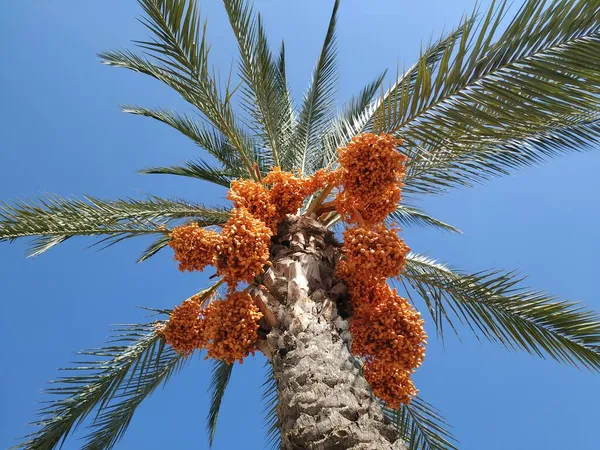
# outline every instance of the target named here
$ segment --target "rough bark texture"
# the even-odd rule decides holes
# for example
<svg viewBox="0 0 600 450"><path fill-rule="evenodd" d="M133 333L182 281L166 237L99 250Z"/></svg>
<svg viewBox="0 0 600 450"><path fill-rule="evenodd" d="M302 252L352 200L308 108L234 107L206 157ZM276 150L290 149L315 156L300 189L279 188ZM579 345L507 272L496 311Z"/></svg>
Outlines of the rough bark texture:
<svg viewBox="0 0 600 450"><path fill-rule="evenodd" d="M277 322L263 343L262 350L270 356L278 386L279 405L278 416L283 450L360 449L405 449L393 426L386 422L380 407L375 400L368 384L361 374L360 363L348 351L348 331L345 286L334 279L334 269L339 256L338 246L332 234L316 221L305 217L290 217L280 228L272 250L272 266L265 275L263 283L268 289L256 293L273 313Z"/></svg>

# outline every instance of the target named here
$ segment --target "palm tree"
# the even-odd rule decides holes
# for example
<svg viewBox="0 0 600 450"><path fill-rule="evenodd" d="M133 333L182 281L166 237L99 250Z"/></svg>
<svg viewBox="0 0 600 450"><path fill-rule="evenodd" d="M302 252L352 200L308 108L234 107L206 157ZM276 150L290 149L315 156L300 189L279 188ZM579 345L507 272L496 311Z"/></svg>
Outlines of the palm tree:
<svg viewBox="0 0 600 450"><path fill-rule="evenodd" d="M124 111L155 119L181 132L209 154L209 160L190 161L180 166L147 168L142 172L190 177L228 187L235 178L258 179L275 166L309 175L322 168L336 166L337 149L364 132L382 132L402 137L408 162L404 191L406 200L391 215L391 220L406 226L423 225L457 233L457 229L408 204L419 196L443 194L570 151L581 151L598 143L600 132L600 0L527 0L509 23L503 22L507 6L502 0L483 13L472 13L454 30L426 46L414 66L396 75L386 88L384 72L335 113L333 95L336 78L336 22L339 1L335 1L325 38L309 87L299 105L295 105L287 88L284 45L274 54L267 40L261 19L244 0L223 0L239 49L239 84L219 80L209 65L209 46L195 0L139 0L151 38L137 44L143 52L111 51L100 55L105 64L140 72L168 85L199 112L202 121L168 110L124 106ZM324 190L279 228L271 256L271 268L255 283L257 300L271 315L260 348L269 357L270 377L265 381L271 444L285 449L355 448L455 449L457 444L437 410L419 397L395 410L376 400L363 376L360 361L353 359L347 348L346 318L330 288L339 250L330 230L341 218L335 210L315 220L315 210L330 194ZM468 273L410 252L401 281L409 298L421 298L440 338L448 327L457 332L462 327L489 341L595 371L600 369L600 317L571 302L559 301L542 292L521 287L521 279L513 272L495 271ZM106 347L83 352L94 359L49 390L57 397L43 408L35 430L18 448L55 449L79 423L95 412L83 449L110 449L120 440L140 403L186 364L187 358L169 347L153 323L124 326ZM106 246L137 236L156 236L138 260L145 261L168 245L171 227L191 219L203 227L224 225L230 211L181 200L159 198L104 200L88 197L78 200L49 196L39 199L0 204L0 241L34 237L30 254L34 257L75 236L99 236ZM214 359L208 431L212 442L221 401L234 366ZM221 280L196 295L206 299L220 288ZM241 113L234 107L233 98L241 98ZM168 318L171 310L154 310Z"/></svg>

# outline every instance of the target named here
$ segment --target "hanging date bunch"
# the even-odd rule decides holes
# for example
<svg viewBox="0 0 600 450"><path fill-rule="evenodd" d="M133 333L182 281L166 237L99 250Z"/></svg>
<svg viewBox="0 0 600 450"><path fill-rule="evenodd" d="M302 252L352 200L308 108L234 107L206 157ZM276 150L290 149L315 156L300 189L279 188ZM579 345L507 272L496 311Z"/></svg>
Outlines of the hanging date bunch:
<svg viewBox="0 0 600 450"><path fill-rule="evenodd" d="M346 221L350 223L355 223L359 220L369 225L373 225L384 221L387 216L394 211L401 198L402 179L404 178L406 157L397 151L397 146L402 143L393 136L384 134L380 135L369 133L364 133L353 138L347 146L338 150L338 159L340 166L340 181L342 189L336 200L336 208Z"/></svg>
<svg viewBox="0 0 600 450"><path fill-rule="evenodd" d="M393 136L365 133L354 138L346 147L339 149L340 175L340 191L335 201L337 209L349 225L344 233L343 253L345 258L338 264L337 275L347 283L353 311L350 329L353 337L351 348L352 353L364 359L364 374L374 393L390 407L397 408L403 403L408 403L417 393L410 376L423 362L427 339L420 314L403 298L388 286L386 279L398 277L404 268L406 255L410 250L397 233L401 230L385 225L385 218L396 208L401 196L402 181L405 173L406 158L396 150L400 143Z"/></svg>
<svg viewBox="0 0 600 450"><path fill-rule="evenodd" d="M174 308L167 322L157 327L157 332L163 335L165 339L177 353L188 356L196 350L206 349L208 357L222 360L230 364L237 360L241 362L249 354L254 354L258 337L259 322L262 316L249 293L230 291L224 299L211 301L205 308L201 296L193 296Z"/></svg>

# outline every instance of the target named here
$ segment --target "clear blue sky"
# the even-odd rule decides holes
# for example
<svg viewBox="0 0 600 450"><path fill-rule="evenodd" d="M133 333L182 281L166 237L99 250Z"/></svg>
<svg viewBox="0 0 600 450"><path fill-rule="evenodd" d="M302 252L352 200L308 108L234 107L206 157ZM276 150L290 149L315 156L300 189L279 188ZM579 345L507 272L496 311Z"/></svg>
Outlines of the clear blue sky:
<svg viewBox="0 0 600 450"><path fill-rule="evenodd" d="M134 1L21 0L1 3L0 10L0 199L12 199L50 192L67 196L88 194L103 198L146 195L183 196L195 200L223 202L223 192L191 180L136 174L137 168L173 164L198 155L200 149L161 124L119 112L119 103L180 108L182 102L161 86L139 75L99 65L95 52L126 47L131 39L145 38L145 32L135 18L141 13ZM134 261L147 242L131 240L101 252L87 248L90 240L75 239L34 260L24 258L25 243L0 245L0 272L2 307L0 326L5 342L0 349L0 448L7 448L28 430L47 382L57 376L56 367L68 365L75 350L101 345L111 324L143 322L145 313L134 306L171 307L207 284L203 274L179 274L168 250L139 266ZM423 202L421 206L465 231L464 237L416 229L407 229L406 240L414 250L472 271L492 268L517 269L530 276L528 283L561 297L584 301L592 308L600 310L597 282L600 208L598 200L600 151L565 157L480 186ZM475 341L465 329L460 342L449 335L444 347L432 337L426 361L415 378L422 395L444 412L465 450L598 449L597 424L600 400L600 376ZM456 24L463 12L472 10L472 0L374 1L343 0L339 20L340 99L347 98L384 69L414 62L421 42ZM199 358L140 408L118 449L207 448L205 425L209 364ZM305 89L323 37L332 1L277 1L258 0L273 44L286 38L289 78L296 97ZM261 389L264 359L259 355L236 367L221 413L214 449L263 449ZM213 62L226 73L235 57L235 46L220 1L200 1L213 45ZM64 448L79 449L78 434Z"/></svg>

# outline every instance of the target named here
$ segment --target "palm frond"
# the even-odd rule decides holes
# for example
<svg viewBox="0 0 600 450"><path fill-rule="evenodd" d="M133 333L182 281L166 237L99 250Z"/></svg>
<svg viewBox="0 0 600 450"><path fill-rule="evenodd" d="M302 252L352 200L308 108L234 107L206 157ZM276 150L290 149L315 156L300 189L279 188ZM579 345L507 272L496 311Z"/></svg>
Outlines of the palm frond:
<svg viewBox="0 0 600 450"><path fill-rule="evenodd" d="M408 450L458 450L457 441L448 430L449 426L445 419L437 409L419 397L413 399L411 403L407 405L402 405L400 409L394 410L384 407L384 413L392 422L395 425L400 437L406 445Z"/></svg>
<svg viewBox="0 0 600 450"><path fill-rule="evenodd" d="M426 213L415 207L403 204L399 204L395 211L390 214L389 219L405 226L431 226L442 230L460 234L463 234L460 230L451 225L430 216Z"/></svg>
<svg viewBox="0 0 600 450"><path fill-rule="evenodd" d="M312 172L328 166L334 161L337 156L337 148L344 145L351 140L353 136L360 133L372 117L371 115L374 110L372 106L372 101L381 85L387 72L383 72L374 80L363 88L358 95L352 97L335 119L333 119L325 132L321 143L322 149L318 154L313 156L312 167Z"/></svg>
<svg viewBox="0 0 600 450"><path fill-rule="evenodd" d="M379 99L372 101L383 82L383 76L376 79L364 88L355 100L351 100L350 105L330 127L323 140L321 155L321 163L316 165L315 170L332 164L337 159L337 148L345 145L355 136L365 131L381 131L378 122L382 122L388 113L387 112L393 105L401 90L410 92L414 91L415 84L417 79L419 64L423 64L427 67L434 67L440 60L448 48L452 47L456 41L462 35L463 27L459 27L442 36L436 41L430 43L422 53L421 62L414 65L407 70L396 76L395 80ZM467 20L470 24L475 19L471 18Z"/></svg>
<svg viewBox="0 0 600 450"><path fill-rule="evenodd" d="M158 238L144 250L144 251L140 256L137 261L139 263L143 262L147 260L156 254L162 249L168 246L170 239L169 235L163 235Z"/></svg>
<svg viewBox="0 0 600 450"><path fill-rule="evenodd" d="M206 69L208 53L208 45L204 38L205 30L201 23L196 2L184 0L138 0L146 15L140 20L152 34L152 41L137 41L138 45L142 48L162 59L164 63L174 71L181 73L186 77L199 78Z"/></svg>
<svg viewBox="0 0 600 450"><path fill-rule="evenodd" d="M232 180L239 177L234 173L224 169L215 168L201 159L196 161L187 161L183 165L164 167L154 167L143 169L139 172L145 174L163 174L181 176L199 179L229 188Z"/></svg>
<svg viewBox="0 0 600 450"><path fill-rule="evenodd" d="M164 346L164 340L154 332L154 323L145 325L128 325L118 330L118 334L107 347L88 350L79 353L87 360L80 366L63 370L71 371L72 375L60 378L57 382L57 386L47 390L48 394L59 395L60 399L51 402L40 410L40 419L32 423L40 429L25 438L27 439L16 447L29 450L47 450L60 447L62 441L95 410L109 408L108 412L114 408L107 406L114 399L147 397L154 388L154 382L164 380L180 366L182 358ZM114 436L113 444L120 437L127 423L123 424ZM113 446L107 445L86 448L104 449Z"/></svg>
<svg viewBox="0 0 600 450"><path fill-rule="evenodd" d="M282 85L287 87L286 61L285 43L282 40L279 53L276 63L278 68L280 81Z"/></svg>
<svg viewBox="0 0 600 450"><path fill-rule="evenodd" d="M560 362L596 371L600 370L600 316L592 311L587 311L578 303L558 300L542 292L520 287L522 279L512 272L492 271L470 274L457 271L421 255L409 254L403 278L425 301L441 335L444 321L451 322L454 317L470 328L477 336L502 345L510 349L521 349L541 357L549 356Z"/></svg>
<svg viewBox="0 0 600 450"><path fill-rule="evenodd" d="M469 29L475 22L475 16L465 19L463 24L447 34L442 36L435 42L430 42L422 52L418 62L414 64L408 69L397 75L394 81L373 107L369 116L371 120L367 123L367 128L374 132L385 132L389 125L387 122L389 119L389 111L399 107L398 103L398 98L414 95L419 88L419 77L420 71L431 71L439 63L444 64L443 57L448 55L448 50L454 47L456 43L464 34L465 30Z"/></svg>
<svg viewBox="0 0 600 450"><path fill-rule="evenodd" d="M180 94L184 99L197 108L214 127L227 138L249 175L252 175L253 155L255 150L253 141L238 125L230 100L233 93L227 83L223 95L218 81L209 69L208 60L209 46L205 38L206 27L200 25L200 20L195 2L184 0L138 0L146 14L142 21L151 33L151 41L137 41L148 57L142 58L129 51L120 51L104 52L99 55L105 64L128 69L146 74L166 84Z"/></svg>
<svg viewBox="0 0 600 450"><path fill-rule="evenodd" d="M286 60L285 45L282 41L277 61L278 73L278 77L280 88L281 103L286 110L281 112L284 119L282 124L283 128L289 131L282 134L283 140L281 146L282 150L281 155L281 163L284 170L291 171L294 165L294 148L293 141L297 124L297 119L294 104L290 90L288 86L286 70Z"/></svg>
<svg viewBox="0 0 600 450"><path fill-rule="evenodd" d="M461 152L451 155L445 152L441 152L419 159L419 163L409 164L405 180L405 191L409 193L442 193L453 187L467 187L495 176L508 174L511 170L540 164L547 158L559 156L571 152L580 152L594 148L600 141L600 112L578 116L568 117L555 116L551 118L553 129L534 134L525 139L514 139L495 145L490 141L490 147L466 145Z"/></svg>
<svg viewBox="0 0 600 450"><path fill-rule="evenodd" d="M47 392L61 397L39 410L41 418L31 425L39 427L37 431L25 437L25 441L16 447L25 450L50 450L60 447L69 434L87 418L92 412L96 413L89 426L89 431L83 448L87 450L98 450L111 449L123 436L138 406L159 386L169 380L171 376L182 368L187 359L174 351L156 331L156 325L164 322L157 321L153 323L138 325L123 325L113 331L117 333L104 347L86 350L79 353L83 359L77 367L63 369L71 372L72 376L62 377L55 381L56 386ZM196 294L203 303L222 285L219 280L211 287ZM155 310L162 314L169 314L169 311Z"/></svg>
<svg viewBox="0 0 600 450"><path fill-rule="evenodd" d="M282 157L286 152L286 147L291 141L292 123L291 119L292 109L285 81L284 64L281 59L277 61L270 50L260 14L255 15L250 5L243 0L225 0L224 4L237 41L241 58L240 69L244 83L245 105L256 125L257 132L265 148L269 149L274 165L287 169L285 162Z"/></svg>
<svg viewBox="0 0 600 450"><path fill-rule="evenodd" d="M122 199L111 201L100 200L92 197L86 197L82 200L62 198L54 195L48 195L33 201L18 201L11 204L0 202L0 241L12 241L19 238L30 237L39 237L33 243L30 256L36 256L73 236L106 236L109 241L116 241L135 236L166 233L163 227L176 220L186 218L197 220L203 226L219 225L227 221L228 213L223 210L209 209L202 206L181 200L171 200L153 197L144 200Z"/></svg>
<svg viewBox="0 0 600 450"><path fill-rule="evenodd" d="M159 342L159 348L156 355L147 354L139 365L135 366L126 384L122 383L115 388L110 398L102 405L90 428L85 444L81 449L88 450L112 449L124 435L139 405L147 398L162 384L166 384L172 376L182 369L187 361L185 357L166 347L163 338Z"/></svg>
<svg viewBox="0 0 600 450"><path fill-rule="evenodd" d="M319 58L313 73L311 84L305 95L299 113L298 124L293 141L294 146L295 167L303 173L314 164L311 160L319 150L319 140L331 117L337 78L337 56L335 32L337 21L337 13L339 6L339 0L335 0L327 31Z"/></svg>
<svg viewBox="0 0 600 450"><path fill-rule="evenodd" d="M208 128L193 120L186 115L179 114L173 111L162 109L151 109L128 105L121 106L123 111L131 114L149 117L168 125L186 136L220 162L223 167L239 176L243 176L245 171L240 171L242 163L233 146L225 136L214 128Z"/></svg>
<svg viewBox="0 0 600 450"><path fill-rule="evenodd" d="M274 376L273 370L270 361L266 361L265 366L267 370L266 379L263 385L262 399L264 403L265 423L267 445L273 450L278 450L281 446L281 439L278 421L277 407L278 403L277 382Z"/></svg>
<svg viewBox="0 0 600 450"><path fill-rule="evenodd" d="M228 364L219 360L213 360L212 369L212 375L209 388L210 396L210 404L209 413L207 419L207 428L209 436L209 443L212 448L215 435L218 417L222 401L233 370L233 364Z"/></svg>
<svg viewBox="0 0 600 450"><path fill-rule="evenodd" d="M528 0L501 34L495 39L506 9L506 1L494 4L478 23L469 18L463 23L461 37L448 47L433 67L426 64L423 56L416 65L418 72L412 90L406 81L387 104L383 115L384 131L394 133L405 140L405 151L411 160L406 183L408 190L419 192L439 192L450 186L468 185L470 181L505 173L507 169L533 163L569 150L579 150L579 143L598 142L597 116L600 105L600 73L593 69L600 64L600 2L596 0L581 2L566 0L543 1Z"/></svg>
<svg viewBox="0 0 600 450"><path fill-rule="evenodd" d="M361 90L358 95L350 99L346 107L343 108L344 116L348 118L354 117L365 111L374 98L381 87L387 73L387 70L383 72L370 83Z"/></svg>

